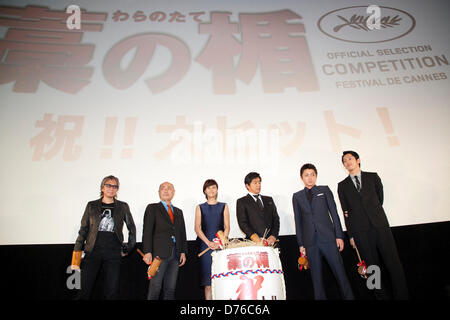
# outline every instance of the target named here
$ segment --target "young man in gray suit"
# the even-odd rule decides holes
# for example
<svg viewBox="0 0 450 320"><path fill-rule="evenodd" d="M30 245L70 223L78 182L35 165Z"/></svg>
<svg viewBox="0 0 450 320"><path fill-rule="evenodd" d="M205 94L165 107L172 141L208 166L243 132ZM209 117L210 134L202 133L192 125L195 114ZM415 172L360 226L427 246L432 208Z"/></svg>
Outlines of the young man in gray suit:
<svg viewBox="0 0 450 320"><path fill-rule="evenodd" d="M292 201L294 210L297 240L301 253L307 256L311 272L315 297L316 300L322 300L326 299L325 291L322 276L322 257L326 259L339 285L340 291L343 299L350 300L354 299L353 293L345 271L342 259L339 252L344 249L343 233L332 193L328 186L316 186L317 174L317 170L315 166L311 164L306 164L301 167L300 176L306 188L294 193Z"/></svg>

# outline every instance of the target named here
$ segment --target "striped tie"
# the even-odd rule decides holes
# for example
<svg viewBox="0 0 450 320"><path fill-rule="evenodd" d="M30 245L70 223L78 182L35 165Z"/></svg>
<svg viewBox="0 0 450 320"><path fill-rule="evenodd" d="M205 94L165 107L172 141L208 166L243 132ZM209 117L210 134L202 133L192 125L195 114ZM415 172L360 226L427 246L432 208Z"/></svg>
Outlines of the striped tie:
<svg viewBox="0 0 450 320"><path fill-rule="evenodd" d="M360 182L357 175L356 177L355 175L356 187L358 192L360 192L361 188Z"/></svg>

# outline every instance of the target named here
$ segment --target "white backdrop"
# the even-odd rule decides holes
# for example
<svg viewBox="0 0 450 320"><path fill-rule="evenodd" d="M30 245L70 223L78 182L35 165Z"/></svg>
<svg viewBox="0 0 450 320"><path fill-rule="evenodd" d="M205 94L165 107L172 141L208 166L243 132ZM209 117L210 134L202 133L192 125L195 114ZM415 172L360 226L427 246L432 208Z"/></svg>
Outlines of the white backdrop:
<svg viewBox="0 0 450 320"><path fill-rule="evenodd" d="M157 190L161 182L170 181L176 188L173 204L184 211L188 240L194 239L194 213L196 204L203 203L202 184L211 177L219 182L219 201L227 202L231 210L231 237L242 237L235 216L236 199L246 194L243 177L252 170L262 175L262 194L273 196L280 216L282 235L295 234L295 228L291 200L292 194L304 187L298 176L301 165L309 161L318 167L318 185L329 185L335 196L343 224L336 184L348 175L340 162L342 150L353 149L360 153L363 170L378 172L384 184L385 207L391 226L449 221L449 126L450 114L448 1L370 1L380 6L380 28L369 30L365 2L356 7L354 1L154 1L80 1L82 30L67 30L65 8L72 3L62 1L0 1L0 20L0 137L1 159L0 244L70 243L75 241L86 202L98 198L100 179L110 174L118 176L121 184L118 197L130 205L141 242L143 216L146 204L159 201Z"/></svg>

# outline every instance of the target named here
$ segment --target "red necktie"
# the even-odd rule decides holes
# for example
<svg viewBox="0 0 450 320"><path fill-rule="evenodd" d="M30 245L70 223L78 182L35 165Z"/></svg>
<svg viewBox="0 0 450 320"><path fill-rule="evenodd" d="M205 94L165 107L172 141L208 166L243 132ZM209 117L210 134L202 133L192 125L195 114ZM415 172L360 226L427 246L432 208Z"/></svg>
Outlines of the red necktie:
<svg viewBox="0 0 450 320"><path fill-rule="evenodd" d="M168 205L168 213L171 220L172 224L174 223L174 217L173 212L171 208L171 205Z"/></svg>

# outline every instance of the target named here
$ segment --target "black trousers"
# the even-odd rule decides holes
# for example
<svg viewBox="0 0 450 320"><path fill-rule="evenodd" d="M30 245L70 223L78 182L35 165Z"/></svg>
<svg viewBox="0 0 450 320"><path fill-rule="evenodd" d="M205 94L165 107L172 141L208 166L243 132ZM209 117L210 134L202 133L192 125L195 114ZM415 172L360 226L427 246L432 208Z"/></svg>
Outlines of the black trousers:
<svg viewBox="0 0 450 320"><path fill-rule="evenodd" d="M85 255L81 269L81 289L78 299L90 299L98 274L101 268L103 268L104 274L104 282L103 286L104 290L104 295L106 299L119 299L120 268L121 262L121 247L117 240L116 243L112 243L106 246L101 246L95 245L93 250Z"/></svg>
<svg viewBox="0 0 450 320"><path fill-rule="evenodd" d="M393 293L393 298L400 300L408 299L408 291L406 279L401 261L398 254L396 245L390 227L377 228L373 227L368 231L364 232L358 232L353 234L354 240L362 258L366 262L367 266L374 265L380 266L380 257L386 267ZM390 295L385 289L384 281L385 284L387 279L386 272L381 271L381 289L374 289L374 294L377 299L388 299Z"/></svg>

